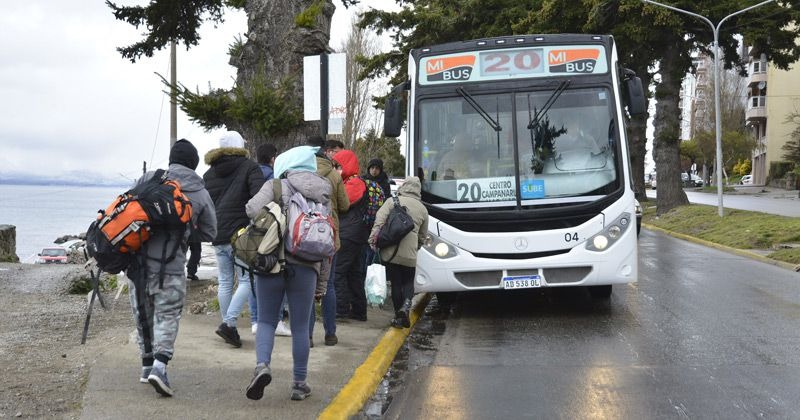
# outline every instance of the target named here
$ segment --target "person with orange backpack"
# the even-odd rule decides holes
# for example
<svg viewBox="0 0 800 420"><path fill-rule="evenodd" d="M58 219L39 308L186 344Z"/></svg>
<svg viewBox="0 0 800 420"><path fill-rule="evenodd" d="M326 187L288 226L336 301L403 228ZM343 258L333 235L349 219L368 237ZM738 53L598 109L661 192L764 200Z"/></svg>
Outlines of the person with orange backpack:
<svg viewBox="0 0 800 420"><path fill-rule="evenodd" d="M174 345L178 331L178 326L186 295L186 279L184 271L188 236L192 233L200 241L212 241L218 232L214 205L202 179L195 171L199 161L197 149L187 140L181 139L174 144L169 153L169 167L164 176L188 199L188 205L191 209L191 217L184 229L172 231L154 226L149 232L149 237L132 260L132 265L127 268L126 274L129 279L129 293L134 317L137 321L138 340L142 361L140 382L151 384L159 394L169 397L173 395L173 390L167 377L166 368L174 353ZM136 183L137 188L154 181L154 175L162 171L147 172Z"/></svg>

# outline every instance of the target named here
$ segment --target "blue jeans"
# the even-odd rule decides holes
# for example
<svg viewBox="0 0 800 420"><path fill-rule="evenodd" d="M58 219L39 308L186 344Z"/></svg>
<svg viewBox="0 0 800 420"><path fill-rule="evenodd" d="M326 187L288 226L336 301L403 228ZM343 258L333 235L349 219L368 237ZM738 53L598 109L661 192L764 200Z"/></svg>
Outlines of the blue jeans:
<svg viewBox="0 0 800 420"><path fill-rule="evenodd" d="M236 321L242 310L245 303L252 292L249 275L240 275L238 285L234 294L233 287L236 276L236 268L234 264L233 247L228 244L223 245L215 245L214 248L218 269L218 300L222 319L229 327L236 327Z"/></svg>
<svg viewBox="0 0 800 420"><path fill-rule="evenodd" d="M311 267L289 263L286 268L288 272L285 279L283 274L256 275L256 291L259 311L256 338L256 349L257 363L264 363L270 365L275 336L275 331L278 321L278 311L285 292L288 299L291 331L292 337L293 376L296 382L306 381L309 351L309 334L307 321L312 311L312 305L317 277L316 271Z"/></svg>
<svg viewBox="0 0 800 420"><path fill-rule="evenodd" d="M336 256L334 256L332 260L330 273L326 289L326 293L321 300L321 310L325 335L334 335L336 332L336 297L334 280L335 278L335 272L333 268L335 267ZM309 323L309 336L313 335L315 320L316 322L316 315L314 310L312 310Z"/></svg>

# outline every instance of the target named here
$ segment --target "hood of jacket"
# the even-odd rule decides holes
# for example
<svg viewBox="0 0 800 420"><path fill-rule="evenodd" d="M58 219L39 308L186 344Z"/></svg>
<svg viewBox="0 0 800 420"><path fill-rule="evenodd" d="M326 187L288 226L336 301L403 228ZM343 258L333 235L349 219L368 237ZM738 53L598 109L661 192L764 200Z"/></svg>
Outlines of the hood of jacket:
<svg viewBox="0 0 800 420"><path fill-rule="evenodd" d="M286 173L286 179L290 185L295 191L299 192L305 197L318 203L329 206L331 190L330 184L327 179L319 175L315 172L300 170L288 170Z"/></svg>
<svg viewBox="0 0 800 420"><path fill-rule="evenodd" d="M249 153L246 149L242 148L224 147L209 150L204 156L204 162L208 165L212 165L215 161L224 156L243 156L249 159Z"/></svg>
<svg viewBox="0 0 800 420"><path fill-rule="evenodd" d="M240 148L234 148L225 147L221 148L213 149L206 153L204 157L204 162L208 165L214 168L216 173L221 177L226 177L235 171L240 166L242 161L249 158L249 153L246 149Z"/></svg>
<svg viewBox="0 0 800 420"><path fill-rule="evenodd" d="M351 150L344 150L337 153L333 159L342 166L342 170L341 174L347 196L351 205L361 200L366 190L366 186L363 180L358 177L359 166L357 157Z"/></svg>
<svg viewBox="0 0 800 420"><path fill-rule="evenodd" d="M413 176L407 178L403 184L399 188L397 194L400 196L404 196L416 198L417 200L421 200L421 183L418 177Z"/></svg>
<svg viewBox="0 0 800 420"><path fill-rule="evenodd" d="M180 183L182 191L189 192L194 192L199 191L205 188L205 182L196 172L196 171L180 164L173 163L168 166L169 177L176 180Z"/></svg>
<svg viewBox="0 0 800 420"><path fill-rule="evenodd" d="M350 150L343 150L335 154L333 158L336 162L340 164L342 168L342 171L341 175L343 180L346 180L352 176L359 174L359 163L357 158L355 154Z"/></svg>

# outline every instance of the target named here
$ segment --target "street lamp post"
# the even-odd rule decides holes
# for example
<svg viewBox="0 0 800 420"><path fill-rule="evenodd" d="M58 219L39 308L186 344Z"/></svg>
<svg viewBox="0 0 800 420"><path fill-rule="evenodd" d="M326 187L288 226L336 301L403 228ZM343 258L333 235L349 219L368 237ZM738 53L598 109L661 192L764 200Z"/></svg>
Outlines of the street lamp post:
<svg viewBox="0 0 800 420"><path fill-rule="evenodd" d="M715 105L716 156L715 170L717 175L718 213L720 217L724 217L723 206L722 163L721 125L720 104L719 69L719 29L724 22L730 18L737 15L772 2L775 0L767 0L757 4L738 11L727 16L720 20L716 26L707 18L701 15L678 8L660 3L650 0L643 0L643 2L666 8L675 11L683 13L700 19L707 23L712 30L714 39L714 83Z"/></svg>

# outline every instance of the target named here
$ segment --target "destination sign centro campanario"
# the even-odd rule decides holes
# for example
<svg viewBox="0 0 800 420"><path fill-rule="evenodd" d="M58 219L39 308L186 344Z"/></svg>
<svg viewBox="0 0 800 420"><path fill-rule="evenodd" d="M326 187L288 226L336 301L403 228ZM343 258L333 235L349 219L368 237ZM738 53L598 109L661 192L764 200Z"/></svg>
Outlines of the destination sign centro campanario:
<svg viewBox="0 0 800 420"><path fill-rule="evenodd" d="M596 74L608 73L608 64L604 47L599 45L576 45L574 46L548 46L476 51L421 58L420 63L420 76L419 81L421 85L430 85L450 83L504 80L522 78L532 78L567 75Z"/></svg>

